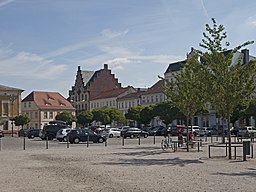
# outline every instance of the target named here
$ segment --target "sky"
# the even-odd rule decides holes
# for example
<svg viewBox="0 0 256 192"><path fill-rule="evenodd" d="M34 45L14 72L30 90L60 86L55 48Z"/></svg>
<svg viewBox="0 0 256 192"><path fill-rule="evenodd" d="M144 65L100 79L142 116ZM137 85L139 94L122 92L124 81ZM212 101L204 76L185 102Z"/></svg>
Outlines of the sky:
<svg viewBox="0 0 256 192"><path fill-rule="evenodd" d="M191 48L201 49L199 45L202 39L206 23L211 24L211 18L215 18L218 24L223 24L227 32L230 49L250 40L256 40L256 0L250 0L132 0L0 0L0 84L25 90L22 94L23 98L33 91L52 91L61 93L64 97L68 97L68 92L74 84L78 67L86 71L94 71L102 69L105 63L122 85L144 88L150 87L159 80L159 76L163 76L170 63L186 59L186 55L190 52ZM250 51L250 55L256 56L256 42L247 47Z"/></svg>

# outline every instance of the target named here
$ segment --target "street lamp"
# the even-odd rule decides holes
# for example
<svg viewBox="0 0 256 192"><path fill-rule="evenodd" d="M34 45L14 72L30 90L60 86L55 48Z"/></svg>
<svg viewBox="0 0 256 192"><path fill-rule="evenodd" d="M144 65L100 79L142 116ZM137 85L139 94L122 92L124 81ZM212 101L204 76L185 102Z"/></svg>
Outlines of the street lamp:
<svg viewBox="0 0 256 192"><path fill-rule="evenodd" d="M11 119L12 123L11 121L12 126L12 130L11 135L13 138L13 125L14 121L13 123L14 119L14 101L16 100L16 96L12 94L9 99L11 103L12 108L11 109L11 114L12 118Z"/></svg>

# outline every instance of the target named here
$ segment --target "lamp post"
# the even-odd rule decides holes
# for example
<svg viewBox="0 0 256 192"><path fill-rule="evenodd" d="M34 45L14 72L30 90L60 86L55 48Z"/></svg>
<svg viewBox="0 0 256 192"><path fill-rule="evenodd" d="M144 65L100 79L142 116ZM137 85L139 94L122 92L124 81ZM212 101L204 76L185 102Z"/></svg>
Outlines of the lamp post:
<svg viewBox="0 0 256 192"><path fill-rule="evenodd" d="M13 123L14 117L14 101L16 100L16 96L12 94L10 97L11 107L12 105L11 110L11 114L12 118L11 119L12 123L11 121L12 127L11 135L13 138L13 125L14 121Z"/></svg>

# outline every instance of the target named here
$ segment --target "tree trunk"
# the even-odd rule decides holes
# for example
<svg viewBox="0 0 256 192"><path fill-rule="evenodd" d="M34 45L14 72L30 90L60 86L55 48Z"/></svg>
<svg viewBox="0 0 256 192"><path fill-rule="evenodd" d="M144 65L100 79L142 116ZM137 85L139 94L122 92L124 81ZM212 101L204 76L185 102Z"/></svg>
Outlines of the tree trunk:
<svg viewBox="0 0 256 192"><path fill-rule="evenodd" d="M189 152L189 132L188 134L189 126L189 117L187 117L186 120L187 134L187 144L186 142L187 146L187 152Z"/></svg>
<svg viewBox="0 0 256 192"><path fill-rule="evenodd" d="M232 159L231 144L231 138L230 123L230 115L228 115L228 127L227 131L228 141L228 158L231 159Z"/></svg>

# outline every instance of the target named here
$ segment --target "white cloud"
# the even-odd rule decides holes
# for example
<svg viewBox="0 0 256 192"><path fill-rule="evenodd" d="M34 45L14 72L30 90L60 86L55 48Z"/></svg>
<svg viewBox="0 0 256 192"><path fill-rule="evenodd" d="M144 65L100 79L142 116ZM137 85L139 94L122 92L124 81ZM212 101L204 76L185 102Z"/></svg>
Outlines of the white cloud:
<svg viewBox="0 0 256 192"><path fill-rule="evenodd" d="M25 52L20 52L16 53L12 50L8 48L2 48L4 47L0 48L0 69L1 67L0 74L3 76L17 76L28 77L34 79L56 79L62 72L66 71L67 67L67 65L54 63L53 61L43 57L36 54Z"/></svg>
<svg viewBox="0 0 256 192"><path fill-rule="evenodd" d="M14 2L14 0L0 0L0 7L4 6L10 3Z"/></svg>
<svg viewBox="0 0 256 192"><path fill-rule="evenodd" d="M123 31L117 32L118 31L113 31L109 29L104 29L101 33L102 35L107 37L108 38L112 38L120 36L123 36L127 34L128 33L128 29L127 29Z"/></svg>
<svg viewBox="0 0 256 192"><path fill-rule="evenodd" d="M252 16L247 19L247 22L250 26L255 27L256 27L256 15Z"/></svg>

